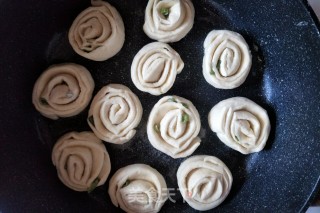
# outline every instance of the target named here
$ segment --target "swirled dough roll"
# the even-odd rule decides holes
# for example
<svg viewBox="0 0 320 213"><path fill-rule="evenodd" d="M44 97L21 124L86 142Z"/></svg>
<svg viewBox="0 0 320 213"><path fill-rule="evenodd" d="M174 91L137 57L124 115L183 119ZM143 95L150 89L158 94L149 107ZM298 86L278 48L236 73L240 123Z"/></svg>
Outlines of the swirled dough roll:
<svg viewBox="0 0 320 213"><path fill-rule="evenodd" d="M183 197L190 206L195 209L200 211L204 211L212 209L216 207L222 203L228 195L232 186L233 178L231 173L227 166L223 162L217 158L212 156L202 155L194 156L189 158L182 163L178 169L177 173L177 177L179 189Z"/></svg>
<svg viewBox="0 0 320 213"><path fill-rule="evenodd" d="M53 65L43 72L34 85L32 100L35 107L40 113L46 117L53 119L57 119L60 117L70 117L78 114L85 109L85 108L89 103L91 99L94 87L94 82L89 71L85 67L75 64L63 64Z"/></svg>
<svg viewBox="0 0 320 213"><path fill-rule="evenodd" d="M261 151L264 147L269 136L270 130L270 123L267 111L249 99L242 97L234 97L221 101L211 109L208 118L210 127L212 131L217 133L218 138L226 145L244 154L247 154Z"/></svg>
<svg viewBox="0 0 320 213"><path fill-rule="evenodd" d="M68 187L76 191L92 191L96 187L104 184L106 181L110 172L111 166L108 152L100 139L99 139L91 132L70 132L61 137L54 146L52 153L52 161L55 166L56 167L59 179Z"/></svg>
<svg viewBox="0 0 320 213"><path fill-rule="evenodd" d="M69 41L75 52L84 57L91 60L98 61L103 61L108 59L112 57L118 53L122 47L124 43L125 37L125 30L122 18L116 9L108 3L101 0L91 0L92 6L86 9L80 13L74 21L69 31Z"/></svg>
<svg viewBox="0 0 320 213"><path fill-rule="evenodd" d="M147 132L148 138L153 147L173 158L182 158L191 155L197 148L200 144L201 140L198 136L201 126L199 113L193 104L189 100L176 96L166 96L161 98L153 108L149 116L147 127Z"/></svg>
<svg viewBox="0 0 320 213"><path fill-rule="evenodd" d="M151 167L147 165L143 164L133 164L128 166L127 166L120 169L114 174L109 183L109 188L108 192L112 202L116 207L120 206L120 208L129 213L154 213L159 212L168 197L167 190L167 186L165 181L163 177L158 171Z"/></svg>
<svg viewBox="0 0 320 213"><path fill-rule="evenodd" d="M180 40L187 35L187 33L191 30L193 26L195 13L193 5L191 0L149 0L146 8L145 15L145 22L143 28L144 32L152 39L157 40L161 42L175 42Z"/></svg>
<svg viewBox="0 0 320 213"><path fill-rule="evenodd" d="M131 68L131 77L133 82L138 89L142 91L147 92L153 95L160 95L166 93L173 85L175 81L177 75L183 70L184 64L178 53L168 45L164 43L159 42L155 42L146 45L138 52L134 58Z"/></svg>
<svg viewBox="0 0 320 213"><path fill-rule="evenodd" d="M127 142L134 136L136 132L135 128L137 127L140 122L142 115L142 106L137 96L127 87L123 85L117 84L109 84L101 89L96 95L93 100L90 107L88 119L88 123L91 128L96 135L101 139L107 142L118 144L122 144Z"/></svg>
<svg viewBox="0 0 320 213"><path fill-rule="evenodd" d="M209 33L204 42L204 46L205 50L203 62L203 74L207 82L213 86L217 88L224 89L232 89L237 87L241 85L246 79L248 75L251 68L252 60L251 53L247 44L243 37L238 33L226 30L214 30Z"/></svg>

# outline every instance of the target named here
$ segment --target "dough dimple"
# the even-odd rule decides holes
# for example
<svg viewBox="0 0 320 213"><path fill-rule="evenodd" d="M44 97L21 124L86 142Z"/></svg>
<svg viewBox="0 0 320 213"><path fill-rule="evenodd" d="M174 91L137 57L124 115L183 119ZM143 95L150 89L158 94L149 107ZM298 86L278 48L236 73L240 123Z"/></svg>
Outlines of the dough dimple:
<svg viewBox="0 0 320 213"><path fill-rule="evenodd" d="M200 211L204 211L212 209L216 207L222 203L228 195L232 186L233 178L231 173L227 166L223 162L217 158L212 156L204 155L197 155L189 158L182 163L178 169L177 173L177 177L179 189L184 199L191 207L195 209Z"/></svg>
<svg viewBox="0 0 320 213"><path fill-rule="evenodd" d="M133 82L138 89L142 91L147 92L153 95L160 95L166 93L173 85L175 81L177 75L183 70L184 64L178 53L168 45L164 43L158 42L153 42L143 47L136 55L132 63L131 70L131 77Z"/></svg>
<svg viewBox="0 0 320 213"><path fill-rule="evenodd" d="M148 138L153 147L173 158L182 158L191 155L197 148L200 144L201 140L198 136L201 126L199 113L193 104L188 100L178 96L166 96L161 98L153 108L149 116L147 127Z"/></svg>
<svg viewBox="0 0 320 213"><path fill-rule="evenodd" d="M94 82L89 71L85 67L75 64L69 63L67 64L60 64L54 65L45 70L37 80L34 86L32 99L35 107L40 113L46 117L56 120L60 117L70 117L78 114L86 108L91 99L94 87Z"/></svg>
<svg viewBox="0 0 320 213"><path fill-rule="evenodd" d="M146 8L145 15L145 22L143 28L144 32L152 39L162 42L175 42L180 40L187 35L187 33L191 30L193 26L195 13L193 5L190 0L168 0L164 1L158 0L149 0Z"/></svg>
<svg viewBox="0 0 320 213"><path fill-rule="evenodd" d="M264 148L270 133L270 121L267 112L261 107L254 102L244 97L234 97L221 101L211 109L208 118L210 127L213 132L216 132L220 140L226 145L244 154L248 154L261 151Z"/></svg>
<svg viewBox="0 0 320 213"><path fill-rule="evenodd" d="M88 117L88 123L93 131L100 139L110 143L121 144L128 142L136 133L135 127L136 128L140 122L142 115L142 106L137 96L127 87L123 85L119 84L109 84L101 89L96 95L93 100L90 107Z"/></svg>
<svg viewBox="0 0 320 213"><path fill-rule="evenodd" d="M113 204L118 207L118 206L125 211L131 213L154 213L159 212L161 208L165 202L168 198L167 190L167 186L165 181L163 177L158 171L151 167L147 165L143 164L134 164L127 166L120 169L114 174L109 183L109 188L108 193L110 197Z"/></svg>
<svg viewBox="0 0 320 213"><path fill-rule="evenodd" d="M54 146L52 153L52 161L57 170L59 179L68 187L76 191L91 191L97 186L103 185L106 181L110 172L111 166L108 152L100 139L95 136L92 132L70 132L61 137Z"/></svg>
<svg viewBox="0 0 320 213"><path fill-rule="evenodd" d="M84 57L96 61L103 61L108 59L112 57L118 53L122 47L124 43L125 37L125 30L122 18L116 9L108 3L101 0L91 0L92 6L86 9L80 13L74 21L69 31L69 41L75 52Z"/></svg>
<svg viewBox="0 0 320 213"><path fill-rule="evenodd" d="M207 82L213 86L220 89L232 89L240 86L246 79L250 71L252 62L252 58L251 53L247 44L243 37L238 33L226 30L212 30L207 36L204 42L204 46L205 50L203 61L203 74Z"/></svg>

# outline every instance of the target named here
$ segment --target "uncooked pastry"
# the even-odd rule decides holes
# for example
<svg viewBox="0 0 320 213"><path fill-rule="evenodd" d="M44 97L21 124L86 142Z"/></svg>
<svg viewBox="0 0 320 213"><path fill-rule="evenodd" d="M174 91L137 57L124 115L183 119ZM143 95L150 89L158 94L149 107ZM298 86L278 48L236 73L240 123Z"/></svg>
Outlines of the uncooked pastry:
<svg viewBox="0 0 320 213"><path fill-rule="evenodd" d="M160 95L166 93L173 85L175 81L177 75L183 70L184 64L179 54L167 44L159 42L153 42L145 46L138 52L134 58L131 68L131 77L133 82L138 89L142 91L147 92L153 95Z"/></svg>
<svg viewBox="0 0 320 213"><path fill-rule="evenodd" d="M143 164L133 164L128 166L127 166L120 169L114 174L109 183L109 188L108 192L112 202L116 207L120 206L120 208L129 213L154 213L159 212L168 197L167 190L167 186L165 181L163 177L158 171L151 167L147 165Z"/></svg>
<svg viewBox="0 0 320 213"><path fill-rule="evenodd" d="M248 154L261 151L264 147L267 141L270 131L270 123L267 111L254 102L244 97L234 97L221 101L211 109L208 118L210 127L212 131L217 133L218 138L226 145L244 154Z"/></svg>
<svg viewBox="0 0 320 213"><path fill-rule="evenodd" d="M251 53L247 44L243 37L238 33L226 30L214 30L209 33L204 42L204 46L205 50L203 62L203 74L207 82L213 86L220 89L232 89L240 86L246 79L248 75L251 68L252 59Z"/></svg>
<svg viewBox="0 0 320 213"><path fill-rule="evenodd" d="M92 0L91 2L92 6L86 9L80 13L74 21L69 31L69 41L75 52L84 57L96 61L103 61L108 59L112 57L118 53L122 47L124 43L125 37L125 30L122 18L116 9L108 3L104 1L100 0Z"/></svg>
<svg viewBox="0 0 320 213"><path fill-rule="evenodd" d="M175 42L180 40L187 35L187 33L191 30L193 26L195 13L193 5L191 0L149 0L146 8L145 15L145 22L143 28L145 33L152 39L157 40L161 42Z"/></svg>
<svg viewBox="0 0 320 213"><path fill-rule="evenodd" d="M177 173L177 177L179 189L184 199L191 207L195 209L200 211L204 211L212 209L216 207L222 203L228 195L232 186L233 178L231 173L227 166L223 162L217 158L212 156L202 155L197 155L189 158L182 163L178 169Z"/></svg>
<svg viewBox="0 0 320 213"><path fill-rule="evenodd" d="M136 133L135 127L136 128L140 122L142 115L142 106L137 96L127 87L123 85L119 84L109 84L101 89L96 95L93 100L89 109L88 122L89 125L93 131L100 139L110 143L121 144L128 142Z"/></svg>
<svg viewBox="0 0 320 213"><path fill-rule="evenodd" d="M94 87L94 82L89 71L85 67L75 64L70 63L64 64L53 65L43 72L34 85L32 100L35 107L40 113L46 117L56 120L60 117L70 117L78 114L86 108L91 99Z"/></svg>
<svg viewBox="0 0 320 213"><path fill-rule="evenodd" d="M103 185L106 181L110 172L111 166L108 152L100 139L95 136L92 132L70 132L61 137L54 146L52 153L52 161L55 166L56 167L59 179L68 187L76 191L91 191L97 186Z"/></svg>
<svg viewBox="0 0 320 213"><path fill-rule="evenodd" d="M176 96L165 96L159 100L153 108L149 116L147 127L147 132L148 138L153 147L174 158L182 158L191 155L197 148L200 144L201 140L198 136L201 126L199 113L193 104L189 100Z"/></svg>

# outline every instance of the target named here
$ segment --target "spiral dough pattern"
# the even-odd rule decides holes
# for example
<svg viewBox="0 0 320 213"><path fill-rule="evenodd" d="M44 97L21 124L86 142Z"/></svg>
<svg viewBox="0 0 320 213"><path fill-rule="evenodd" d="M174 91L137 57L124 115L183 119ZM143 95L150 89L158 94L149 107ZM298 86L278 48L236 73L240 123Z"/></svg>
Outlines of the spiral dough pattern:
<svg viewBox="0 0 320 213"><path fill-rule="evenodd" d="M251 68L252 60L251 54L248 46L246 42L242 36L238 33L226 30L212 30L208 35L205 40L204 45L205 50L203 62L203 74L207 82L213 86L220 89L232 89L237 87L241 85L246 79L248 75Z"/></svg>
<svg viewBox="0 0 320 213"><path fill-rule="evenodd" d="M222 203L228 195L232 186L233 178L231 173L227 166L220 160L216 157L203 155L197 155L189 158L182 163L178 169L177 173L177 177L179 189L183 197L190 206L195 209L200 211L204 211L212 209L216 207Z"/></svg>
<svg viewBox="0 0 320 213"><path fill-rule="evenodd" d="M92 132L70 132L61 137L54 146L52 153L52 161L55 166L56 167L59 179L68 187L76 191L84 191L93 190L97 186L103 185L106 181L110 172L111 166L109 156L107 151L101 140L96 137Z"/></svg>
<svg viewBox="0 0 320 213"><path fill-rule="evenodd" d="M191 30L193 26L195 13L193 5L191 1L189 0L149 0L145 13L145 22L143 27L144 31L150 38L158 41L167 43L171 42L175 42L180 40L187 35L187 33Z"/></svg>
<svg viewBox="0 0 320 213"><path fill-rule="evenodd" d="M92 6L80 13L74 21L69 31L69 41L75 52L84 57L96 61L103 61L108 59L117 54L123 46L125 38L125 31L123 21L120 15L116 9L108 3L101 0L91 0Z"/></svg>
<svg viewBox="0 0 320 213"><path fill-rule="evenodd" d="M157 104L153 108L150 114L147 126L147 133L150 143L157 149L174 158L182 158L191 155L197 148L200 144L201 140L198 136L201 126L199 113L195 107L190 101L178 96L166 96L159 100Z"/></svg>
<svg viewBox="0 0 320 213"><path fill-rule="evenodd" d="M94 87L94 82L89 71L85 67L75 64L65 64L53 65L43 72L36 82L34 86L32 99L35 107L42 115L55 120L61 117L70 117L78 114L85 109L85 108L89 103L91 99Z"/></svg>
<svg viewBox="0 0 320 213"><path fill-rule="evenodd" d="M127 87L123 85L117 84L109 84L101 89L96 95L93 100L90 107L88 119L88 123L91 128L96 135L102 140L112 143L118 144L122 144L127 142L135 135L136 131L134 128L136 128L140 122L142 115L142 106L137 96Z"/></svg>
<svg viewBox="0 0 320 213"><path fill-rule="evenodd" d="M120 206L120 208L129 213L154 213L159 212L168 197L167 190L167 186L165 181L163 177L158 171L147 165L143 164L133 164L120 169L114 174L109 183L109 188L108 192L112 202L116 207Z"/></svg>
<svg viewBox="0 0 320 213"><path fill-rule="evenodd" d="M177 75L183 70L184 64L178 53L174 50L168 45L160 42L155 42L146 45L140 50L134 58L131 68L131 77L133 82L138 89L142 91L147 92L153 95L160 95L166 93L173 85L175 81Z"/></svg>
<svg viewBox="0 0 320 213"><path fill-rule="evenodd" d="M271 127L270 126L270 121L267 112L261 107L249 99L241 97L235 97L224 100L220 102L212 108L209 114L209 125L213 132L216 132L220 140L226 145L244 154L248 154L261 151L264 147L268 139Z"/></svg>

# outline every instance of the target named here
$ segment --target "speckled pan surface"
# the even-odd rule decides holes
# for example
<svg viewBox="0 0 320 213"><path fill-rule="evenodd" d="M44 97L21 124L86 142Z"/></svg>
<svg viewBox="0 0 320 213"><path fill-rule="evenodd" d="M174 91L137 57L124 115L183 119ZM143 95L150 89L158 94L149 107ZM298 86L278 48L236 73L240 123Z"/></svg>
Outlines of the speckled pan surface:
<svg viewBox="0 0 320 213"><path fill-rule="evenodd" d="M181 56L185 63L185 67L172 88L167 94L174 94L191 100L198 109L201 116L202 129L200 135L202 143L194 154L214 155L224 161L233 174L234 182L230 195L215 211L220 212L295 212L304 210L319 189L320 159L320 117L319 113L320 99L320 38L319 31L303 3L297 0L286 1L242 0L194 0L196 15L194 27L184 39L171 45ZM73 118L51 121L41 116L32 106L31 99L33 84L41 73L51 64L63 62L72 62L82 64L90 70L96 83L95 93L103 86L110 83L122 83L129 87L141 100L144 110L143 118L132 141L122 146L106 144L112 163L112 176L118 168L135 163L144 163L152 166L165 176L168 187L177 188L175 172L183 159L175 160L154 149L147 140L146 124L151 108L161 98L138 91L130 79L130 67L134 56L143 46L151 41L142 30L146 0L110 0L122 16L126 29L126 41L121 52L106 62L95 62L87 60L77 55L68 43L67 32L77 14L90 5L90 1L77 0L69 1L56 0L50 1L14 1L2 0L0 4L0 82L1 101L0 106L0 212L113 212L120 211L112 205L107 193L107 184L90 194L71 191L60 182L51 161L51 151L55 142L60 136L69 131L89 130L86 120L87 111ZM219 141L216 135L210 131L207 120L207 116L212 106L222 100L235 96L242 96L250 98L268 111L272 127L271 134L266 147L262 152L245 156L229 148ZM227 29L236 31L242 34L248 43L253 55L253 67L245 83L239 88L232 90L221 90L211 87L205 80L202 73L203 42L207 33L214 29ZM176 204L168 200L162 208L162 212L195 212L182 199L180 193L174 189Z"/></svg>

